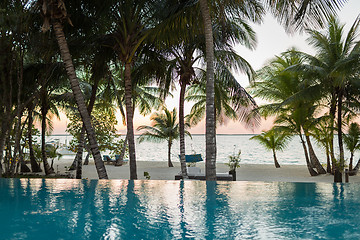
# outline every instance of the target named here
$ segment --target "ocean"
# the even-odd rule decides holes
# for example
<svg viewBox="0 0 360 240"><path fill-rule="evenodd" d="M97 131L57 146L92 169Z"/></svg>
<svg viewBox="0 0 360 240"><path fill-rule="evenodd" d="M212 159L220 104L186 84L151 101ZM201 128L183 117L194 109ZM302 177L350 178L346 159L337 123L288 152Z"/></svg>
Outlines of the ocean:
<svg viewBox="0 0 360 240"><path fill-rule="evenodd" d="M229 159L229 155L235 154L241 149L241 164L273 164L273 156L271 151L267 150L255 140L249 140L254 134L223 135L219 134L217 137L217 162L222 163L227 163ZM136 139L136 157L137 161L167 161L167 142L165 141L161 143L145 142L139 143ZM301 165L306 165L303 149L299 137L295 136L289 143L286 149L282 152L277 152L277 157L280 164ZM192 138L186 137L186 154L196 153L201 154L205 160L205 135L201 134L202 135L193 135ZM68 144L73 137L70 135L50 135L52 136L47 136L46 141L50 141L55 139L59 140L61 144ZM326 163L326 157L324 151L313 140L313 147L321 163ZM179 141L174 141L171 153L172 161L179 161ZM64 155L59 161L70 161L75 157L72 155ZM354 158L354 163L355 165L360 156L358 152ZM347 150L344 155L347 160L350 158L350 154ZM100 154L107 154L110 152L106 151Z"/></svg>

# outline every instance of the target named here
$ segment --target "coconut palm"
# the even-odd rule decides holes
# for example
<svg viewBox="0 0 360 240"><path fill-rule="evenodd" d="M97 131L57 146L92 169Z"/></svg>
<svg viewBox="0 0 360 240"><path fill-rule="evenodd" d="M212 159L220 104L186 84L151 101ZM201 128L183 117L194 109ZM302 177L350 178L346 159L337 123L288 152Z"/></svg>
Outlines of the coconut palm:
<svg viewBox="0 0 360 240"><path fill-rule="evenodd" d="M309 155L303 135L302 123L304 118L303 115L303 111L307 109L305 108L300 108L302 109L297 109L289 114L285 112L277 117L274 123L276 124L278 130L288 134L295 134L299 136L301 143L303 147L306 163L309 172L311 176L317 176L318 174L313 168L313 166L310 161Z"/></svg>
<svg viewBox="0 0 360 240"><path fill-rule="evenodd" d="M360 149L360 127L358 123L353 122L353 123L350 124L347 135L344 135L344 141L346 148L350 151L349 170L352 171L353 169L353 161L354 153L355 151Z"/></svg>
<svg viewBox="0 0 360 240"><path fill-rule="evenodd" d="M184 109L185 93L188 86L206 80L205 76L202 80L203 71L198 71L195 66L205 58L205 42L203 29L198 27L198 23L202 24L201 18L198 14L200 10L198 4L190 8L185 9L181 16L181 21L188 21L183 25L187 27L179 31L181 35L174 35L176 39L169 48L168 53L171 59L169 64L170 69L173 74L171 81L178 81L180 86L179 109L180 141L180 152L181 172L186 177L185 148L184 125ZM244 15L240 18L232 18L216 17L213 24L215 49L216 53L216 61L225 65L232 70L238 70L246 73L250 80L253 71L250 65L238 55L234 51L231 45L239 43L253 50L256 43L255 33L245 20L252 19L259 20L260 13L257 10L258 5L257 1L253 1L246 10L240 8L239 13ZM168 82L164 85L168 87L172 85ZM182 24L177 25L182 26Z"/></svg>
<svg viewBox="0 0 360 240"><path fill-rule="evenodd" d="M106 179L108 178L104 164L102 160L98 146L93 128L91 124L91 119L86 107L85 103L79 84L76 74L74 66L65 35L63 29L63 21L65 20L71 23L66 8L64 0L39 0L37 2L42 14L44 18L43 31L46 31L50 29L50 25L52 25L54 30L57 41L60 49L61 57L64 63L66 71L70 80L71 86L78 108L80 114L84 124L89 140L91 149L94 159L99 178L102 179Z"/></svg>
<svg viewBox="0 0 360 240"><path fill-rule="evenodd" d="M320 121L316 124L312 130L312 135L311 135L316 141L318 145L325 149L325 152L327 160L327 170L326 168L327 173L332 173L332 167L335 163L331 161L330 151L331 139L331 134L332 130L330 128L329 123L329 119L330 119L328 115L322 117Z"/></svg>
<svg viewBox="0 0 360 240"><path fill-rule="evenodd" d="M144 116L150 114L153 109L158 110L163 105L163 101L160 97L163 93L162 89L155 86L148 86L151 82L153 78L158 78L157 73L152 72L155 64L159 64L159 56L156 58L150 58L146 61L143 59L138 59L135 63L132 70L132 103L133 105L132 110L138 109L139 113ZM126 125L126 119L124 106L126 106L125 98L124 79L124 69L120 68L111 70L111 76L107 83L103 85L100 93L99 99L103 104L108 103L113 103L119 110L123 120L123 124ZM128 139L128 134L126 134L124 144L120 156L114 166L120 166L124 156Z"/></svg>
<svg viewBox="0 0 360 240"><path fill-rule="evenodd" d="M228 68L219 62L217 65L217 72L215 75L215 119L217 124L226 124L229 120L245 122L247 126L252 128L259 125L260 117L256 111L257 105L252 97L247 92L237 81L234 76ZM200 80L199 84L195 84L189 87L185 100L195 102L188 117L190 122L191 126L198 124L205 116L206 97L206 91L204 82ZM200 79L204 79L206 75L202 72L200 75Z"/></svg>
<svg viewBox="0 0 360 240"><path fill-rule="evenodd" d="M278 162L276 155L276 151L282 151L286 148L288 143L291 138L291 136L287 134L283 133L285 132L276 131L276 127L266 132L262 132L260 135L256 135L250 138L250 140L255 140L257 141L263 146L267 149L272 151L273 153L274 163L276 168L280 168L280 164Z"/></svg>
<svg viewBox="0 0 360 240"><path fill-rule="evenodd" d="M142 125L137 128L138 131L147 130L139 136L139 143L146 140L155 142L168 141L168 167L173 167L171 160L171 148L174 140L179 139L179 125L177 119L177 112L175 108L170 112L167 108L163 108L164 113L155 113L151 116L152 126L148 126ZM191 136L189 132L185 131L188 136Z"/></svg>
<svg viewBox="0 0 360 240"><path fill-rule="evenodd" d="M337 10L345 0L330 0L322 1L318 0L300 1L286 1L273 0L264 2L266 6L283 25L289 30L297 29L309 26L320 26L324 23L326 18ZM199 0L200 7L204 25L204 30L206 42L207 81L206 86L207 91L206 112L206 175L207 180L216 180L216 144L215 117L214 96L214 49L211 14L207 0ZM227 10L231 9L246 8L246 4L253 1L222 1L216 7L212 8L217 15L222 16L228 16L231 11L225 12ZM238 11L234 11L235 15Z"/></svg>
<svg viewBox="0 0 360 240"><path fill-rule="evenodd" d="M337 116L337 124L336 128L338 133L338 141L340 153L340 158L338 164L341 169L334 169L342 171L344 164L344 155L342 131L343 117L349 111L344 111L360 101L354 96L358 95L359 89L357 82L357 76L359 69L360 43L356 40L359 30L360 18L356 19L346 36L344 37L343 25L333 16L328 23L327 29L325 33L314 30L307 31L310 36L307 41L318 51L315 56L303 54L306 61L295 68L307 77L313 80L312 89L317 91L317 95L321 94L325 104L329 106L330 124L332 130L335 125L335 119ZM332 161L335 161L333 139L333 129L331 135L330 148ZM316 91L311 92L316 93Z"/></svg>
<svg viewBox="0 0 360 240"><path fill-rule="evenodd" d="M261 110L265 116L270 115L277 115L276 121L290 127L300 138L303 144L306 162L310 158L310 164L308 168L311 174L314 175L314 171L309 169L315 166L320 174L327 173L320 163L312 147L310 136L311 130L316 121L315 116L319 108L319 95L312 95L310 90L306 92L302 89L307 89L309 82L299 73L288 69L294 65L300 64L303 60L300 55L293 49L275 58L270 64L261 69L257 78L262 81L253 84L255 95L273 103L262 106ZM305 141L303 138L303 132L305 135Z"/></svg>
<svg viewBox="0 0 360 240"><path fill-rule="evenodd" d="M111 9L110 16L113 21L108 26L108 33L104 38L104 44L112 49L117 56L117 58L123 68L123 72L125 95L126 121L129 150L130 168L130 179L137 179L135 144L134 137L133 115L132 90L133 92L132 70L137 59L141 59L145 49L151 49L151 44L148 43L160 22L158 18L159 14L157 14L159 9L156 6L157 2L143 0L129 1L121 0L123 1L115 1Z"/></svg>

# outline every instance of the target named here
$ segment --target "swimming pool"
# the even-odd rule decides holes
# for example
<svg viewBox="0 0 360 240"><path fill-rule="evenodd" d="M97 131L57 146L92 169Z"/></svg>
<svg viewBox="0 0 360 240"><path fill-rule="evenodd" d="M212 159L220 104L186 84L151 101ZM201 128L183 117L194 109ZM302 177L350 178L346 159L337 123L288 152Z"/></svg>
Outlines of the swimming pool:
<svg viewBox="0 0 360 240"><path fill-rule="evenodd" d="M95 180L44 179L0 179L0 239L360 239L360 186L352 184L253 182L160 181Z"/></svg>

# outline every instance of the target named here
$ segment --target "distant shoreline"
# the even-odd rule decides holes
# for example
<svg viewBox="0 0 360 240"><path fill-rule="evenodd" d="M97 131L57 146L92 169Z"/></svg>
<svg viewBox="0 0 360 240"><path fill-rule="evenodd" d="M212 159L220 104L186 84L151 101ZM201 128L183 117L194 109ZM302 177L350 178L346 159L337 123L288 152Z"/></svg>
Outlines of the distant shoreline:
<svg viewBox="0 0 360 240"><path fill-rule="evenodd" d="M244 136L249 135L247 136L259 135L257 134L251 134L245 133L247 134L215 134L218 136L237 136L241 135ZM53 134L46 137L59 136L73 136L69 134ZM205 134L190 134L193 136L205 136ZM135 134L135 136L140 136L140 134ZM126 134L122 134L120 135L124 135Z"/></svg>

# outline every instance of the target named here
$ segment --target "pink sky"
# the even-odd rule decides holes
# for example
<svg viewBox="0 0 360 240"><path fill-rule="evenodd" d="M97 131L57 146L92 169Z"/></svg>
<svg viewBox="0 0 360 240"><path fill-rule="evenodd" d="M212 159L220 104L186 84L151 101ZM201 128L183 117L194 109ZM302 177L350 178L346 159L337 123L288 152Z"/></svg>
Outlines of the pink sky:
<svg viewBox="0 0 360 240"><path fill-rule="evenodd" d="M251 51L241 46L236 46L236 49L240 55L246 59L252 66L256 70L260 69L268 61L276 55L294 46L303 52L314 53L314 50L309 47L306 43L307 36L304 34L295 34L292 36L287 35L281 26L274 19L274 18L268 15L265 18L263 25L256 25L252 24L253 28L257 34L258 41L258 45L255 51ZM254 131L245 128L243 124L238 122L230 122L225 126L219 126L217 129L217 133L222 134L236 134L259 133L263 130L271 129L272 121L271 119L268 120L263 120L261 126ZM345 31L346 33L360 12L360 0L350 0L339 13L339 18L342 23L346 23ZM61 114L61 120L53 119L54 123L54 130L53 134L64 134L68 120L64 114ZM135 112L134 122L135 128L140 125L150 125L149 116L143 117L136 113ZM168 108L178 107L179 94L175 90L173 99L167 99L166 104ZM191 133L196 134L205 134L205 126L204 121L190 130ZM237 74L237 78L240 84L246 88L249 84L246 76ZM126 126L119 124L117 129L122 133L126 133ZM189 113L192 104L185 104L185 114ZM121 123L120 115L118 121Z"/></svg>

